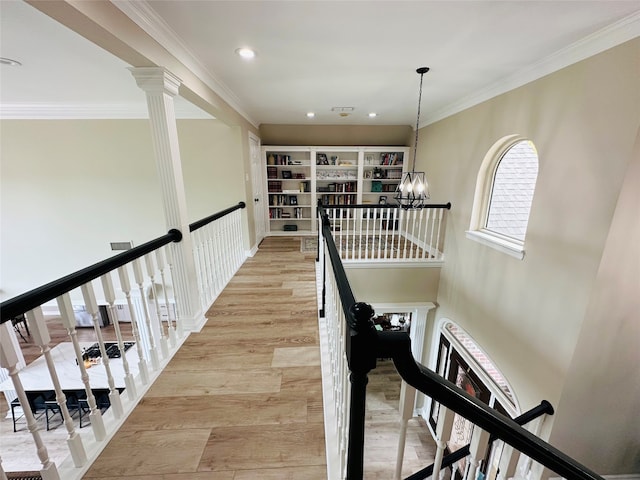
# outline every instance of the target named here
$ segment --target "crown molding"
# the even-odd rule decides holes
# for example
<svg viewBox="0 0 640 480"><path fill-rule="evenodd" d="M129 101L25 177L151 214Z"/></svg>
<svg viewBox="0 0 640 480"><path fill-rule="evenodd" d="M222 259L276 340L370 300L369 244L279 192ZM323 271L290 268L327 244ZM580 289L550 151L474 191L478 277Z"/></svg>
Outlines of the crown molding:
<svg viewBox="0 0 640 480"><path fill-rule="evenodd" d="M98 119L148 119L149 115L146 103L112 104L57 104L35 103L26 103L22 104L0 104L0 119L7 120L35 120L39 119L46 120ZM175 119L215 119L210 114L189 105L175 104Z"/></svg>
<svg viewBox="0 0 640 480"><path fill-rule="evenodd" d="M471 95L465 97L440 109L425 115L425 121L421 123L420 128L453 115L502 94L517 88L597 54L640 36L640 10L600 30L509 76Z"/></svg>
<svg viewBox="0 0 640 480"><path fill-rule="evenodd" d="M165 48L195 74L210 88L252 125L256 128L260 125L242 108L240 100L231 89L220 80L201 63L177 34L171 28L152 8L146 0L111 0L113 4L148 34Z"/></svg>

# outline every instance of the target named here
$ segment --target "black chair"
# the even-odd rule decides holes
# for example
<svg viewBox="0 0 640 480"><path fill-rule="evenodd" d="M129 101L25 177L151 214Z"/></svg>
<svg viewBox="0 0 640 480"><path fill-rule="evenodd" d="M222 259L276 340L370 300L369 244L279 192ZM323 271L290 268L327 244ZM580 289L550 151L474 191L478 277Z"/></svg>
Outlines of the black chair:
<svg viewBox="0 0 640 480"><path fill-rule="evenodd" d="M90 414L90 409L86 395L86 391L76 391L78 398L77 396L79 416L79 427L83 429L83 426L90 425L90 422L83 425L83 419L84 415ZM109 390L101 389L92 390L96 403L102 414L110 407Z"/></svg>
<svg viewBox="0 0 640 480"><path fill-rule="evenodd" d="M35 419L37 420L42 417L42 415L46 413L45 398L42 394L38 393L35 394L28 392L27 397L31 411ZM20 419L25 417L24 410L21 405L18 398L17 398L10 402L13 425L13 431L17 433L17 424ZM26 417L25 419L25 426L26 424Z"/></svg>
<svg viewBox="0 0 640 480"><path fill-rule="evenodd" d="M53 395L45 400L46 428L48 432L52 428L56 428L64 423L64 418L62 414L62 410L55 397L54 393ZM80 408L79 403L73 392L69 393L65 393L67 410L72 418L75 413L80 413ZM55 418L56 414L60 416L60 423L59 423L52 427L50 422Z"/></svg>
<svg viewBox="0 0 640 480"><path fill-rule="evenodd" d="M28 337L30 337L30 333L25 315L23 314L18 316L11 319L12 325L15 331L22 339L25 343L28 342L22 332L23 327Z"/></svg>

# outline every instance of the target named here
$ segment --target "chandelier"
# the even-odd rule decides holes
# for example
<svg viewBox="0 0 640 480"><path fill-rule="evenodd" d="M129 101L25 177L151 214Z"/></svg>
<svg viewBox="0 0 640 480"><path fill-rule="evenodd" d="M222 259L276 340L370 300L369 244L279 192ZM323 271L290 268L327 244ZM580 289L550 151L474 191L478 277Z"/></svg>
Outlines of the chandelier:
<svg viewBox="0 0 640 480"><path fill-rule="evenodd" d="M404 173L400 182L395 191L394 198L402 208L408 209L415 208L423 208L425 200L429 199L429 195L428 184L426 180L425 172L416 172L415 167L417 152L420 115L420 107L422 91L423 75L429 71L429 67L419 67L416 71L420 76L420 82L418 103L416 127L415 130L415 139L411 171Z"/></svg>

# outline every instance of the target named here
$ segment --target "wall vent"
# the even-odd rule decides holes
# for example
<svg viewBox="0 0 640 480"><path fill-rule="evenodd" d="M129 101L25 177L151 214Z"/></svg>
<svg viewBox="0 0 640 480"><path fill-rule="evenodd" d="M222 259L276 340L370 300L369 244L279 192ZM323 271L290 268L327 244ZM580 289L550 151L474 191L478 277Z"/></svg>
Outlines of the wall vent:
<svg viewBox="0 0 640 480"><path fill-rule="evenodd" d="M132 240L128 242L110 242L111 250L114 251L127 250L131 249L133 245L133 244Z"/></svg>

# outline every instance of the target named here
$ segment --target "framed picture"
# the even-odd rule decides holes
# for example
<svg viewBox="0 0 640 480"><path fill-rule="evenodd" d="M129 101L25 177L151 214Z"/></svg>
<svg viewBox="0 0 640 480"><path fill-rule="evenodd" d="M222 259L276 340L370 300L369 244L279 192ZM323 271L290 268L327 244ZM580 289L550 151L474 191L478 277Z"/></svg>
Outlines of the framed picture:
<svg viewBox="0 0 640 480"><path fill-rule="evenodd" d="M291 171L283 170L282 173L282 178L285 179L291 179L292 177L292 173Z"/></svg>
<svg viewBox="0 0 640 480"><path fill-rule="evenodd" d="M339 160L339 156L335 155L337 156L331 156L331 160L330 164L333 165L337 165Z"/></svg>
<svg viewBox="0 0 640 480"><path fill-rule="evenodd" d="M372 154L366 154L364 158L365 164L366 165L373 165L375 160L374 159L374 155Z"/></svg>
<svg viewBox="0 0 640 480"><path fill-rule="evenodd" d="M293 196L289 196L289 204L292 205L296 205L298 204L297 200L297 196L295 195L291 195Z"/></svg>
<svg viewBox="0 0 640 480"><path fill-rule="evenodd" d="M371 170L368 170L364 171L364 178L367 179L371 179L372 177L372 172Z"/></svg>
<svg viewBox="0 0 640 480"><path fill-rule="evenodd" d="M316 164L319 165L329 165L328 159L326 154L322 153L317 153L316 156Z"/></svg>
<svg viewBox="0 0 640 480"><path fill-rule="evenodd" d="M381 205L386 205L387 203L387 196L380 196L379 199L378 204Z"/></svg>

